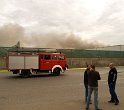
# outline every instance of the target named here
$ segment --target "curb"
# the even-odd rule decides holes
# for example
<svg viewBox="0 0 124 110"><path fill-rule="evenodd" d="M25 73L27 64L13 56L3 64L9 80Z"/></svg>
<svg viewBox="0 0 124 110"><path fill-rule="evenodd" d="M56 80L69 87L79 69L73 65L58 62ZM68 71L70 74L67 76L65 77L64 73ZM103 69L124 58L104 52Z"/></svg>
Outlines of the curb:
<svg viewBox="0 0 124 110"><path fill-rule="evenodd" d="M0 74L2 72L8 72L8 70L0 70Z"/></svg>
<svg viewBox="0 0 124 110"><path fill-rule="evenodd" d="M70 69L66 69L69 70L85 70L87 68L68 68ZM0 70L0 74L2 72L8 72L8 70Z"/></svg>

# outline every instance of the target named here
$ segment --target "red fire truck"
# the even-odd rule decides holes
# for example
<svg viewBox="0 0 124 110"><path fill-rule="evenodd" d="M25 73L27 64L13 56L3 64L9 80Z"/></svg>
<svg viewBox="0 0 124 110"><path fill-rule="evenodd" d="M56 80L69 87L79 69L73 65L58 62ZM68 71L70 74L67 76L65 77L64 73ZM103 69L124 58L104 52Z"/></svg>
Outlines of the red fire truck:
<svg viewBox="0 0 124 110"><path fill-rule="evenodd" d="M64 72L66 70L67 66L66 62L66 58L65 54L61 53L39 53L29 52L31 53L23 52L10 52L8 55L8 70L12 72L14 73L12 74L18 74L23 77L28 77L33 74L38 74L43 72L47 72L55 76L61 75L60 74L60 72Z"/></svg>

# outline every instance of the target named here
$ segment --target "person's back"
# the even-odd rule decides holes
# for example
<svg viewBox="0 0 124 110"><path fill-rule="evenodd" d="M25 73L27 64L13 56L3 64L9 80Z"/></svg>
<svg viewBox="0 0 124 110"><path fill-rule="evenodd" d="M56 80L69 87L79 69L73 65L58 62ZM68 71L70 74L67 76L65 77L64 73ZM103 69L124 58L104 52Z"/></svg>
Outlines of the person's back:
<svg viewBox="0 0 124 110"><path fill-rule="evenodd" d="M100 80L101 79L99 74L100 73L96 71L92 69L92 70L89 71L88 76L88 85L91 87L98 87L98 80Z"/></svg>

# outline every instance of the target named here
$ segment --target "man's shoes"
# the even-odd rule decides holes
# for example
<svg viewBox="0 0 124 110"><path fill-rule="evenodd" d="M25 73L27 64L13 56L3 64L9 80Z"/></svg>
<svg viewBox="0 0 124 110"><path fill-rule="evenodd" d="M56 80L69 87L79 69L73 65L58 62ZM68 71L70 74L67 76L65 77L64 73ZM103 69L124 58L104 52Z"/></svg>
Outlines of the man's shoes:
<svg viewBox="0 0 124 110"><path fill-rule="evenodd" d="M111 100L107 102L111 103L115 103L115 101L113 100Z"/></svg>
<svg viewBox="0 0 124 110"><path fill-rule="evenodd" d="M115 105L118 105L119 103L119 101L117 101L116 100Z"/></svg>

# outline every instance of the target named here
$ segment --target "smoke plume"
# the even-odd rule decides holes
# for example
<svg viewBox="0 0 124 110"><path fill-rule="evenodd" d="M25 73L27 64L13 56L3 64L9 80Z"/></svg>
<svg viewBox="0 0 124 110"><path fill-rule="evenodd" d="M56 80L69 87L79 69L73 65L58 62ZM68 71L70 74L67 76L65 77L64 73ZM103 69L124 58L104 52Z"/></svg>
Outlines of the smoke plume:
<svg viewBox="0 0 124 110"><path fill-rule="evenodd" d="M70 33L56 33L40 34L32 34L32 35L27 37L24 33L25 33L25 29L19 25L17 24L9 24L5 25L1 27L0 28L0 46L11 46L15 45L19 40L21 42L21 46L24 47L30 47L47 48L64 48L68 49L66 48L81 49L91 49L97 47L103 46L103 45L99 43L94 41L92 42L86 40L82 40L81 37L74 35L76 34Z"/></svg>
<svg viewBox="0 0 124 110"><path fill-rule="evenodd" d="M5 25L1 27L0 28L0 46L11 46L17 43L17 41L22 41L20 42L24 41L21 39L24 39L24 29L20 26L17 24L9 24Z"/></svg>

